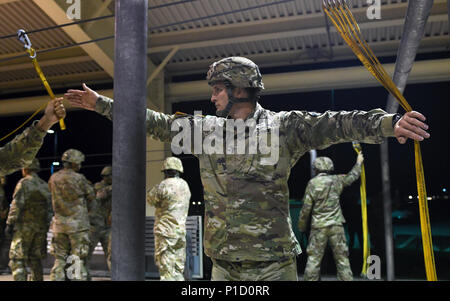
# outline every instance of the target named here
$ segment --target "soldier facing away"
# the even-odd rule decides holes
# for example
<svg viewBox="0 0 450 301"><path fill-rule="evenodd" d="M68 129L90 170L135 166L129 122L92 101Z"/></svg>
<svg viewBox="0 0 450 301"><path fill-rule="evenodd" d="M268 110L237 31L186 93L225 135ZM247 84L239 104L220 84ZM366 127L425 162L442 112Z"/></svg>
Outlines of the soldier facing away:
<svg viewBox="0 0 450 301"><path fill-rule="evenodd" d="M41 179L37 174L40 169L40 165L38 160L34 159L31 165L22 169L23 178L18 182L15 188L4 235L12 238L9 256L10 260L9 264L15 281L26 281L28 273L26 267L30 267L32 281L43 281L43 273L42 260L47 256L47 234L52 216L51 203L51 194L47 182Z"/></svg>
<svg viewBox="0 0 450 301"><path fill-rule="evenodd" d="M50 252L55 258L55 262L50 274L50 280L55 281L63 281L67 278L75 280L87 280L87 272L85 264L85 260L89 253L89 232L90 226L88 214L88 203L95 199L94 189L85 176L78 172L85 157L82 152L74 149L69 149L64 152L62 156L63 168L51 176L49 180L49 186L51 191L54 216L52 223L52 227L53 237ZM66 273L66 264L75 267L69 271L75 274Z"/></svg>
<svg viewBox="0 0 450 301"><path fill-rule="evenodd" d="M163 164L162 172L164 172L165 179L149 191L147 197L147 202L156 208L155 215L154 233L155 241L155 262L158 268L161 280L184 281L183 275L186 257L186 222L191 194L188 184L184 180L180 178L180 173L183 173L183 168L181 160L175 157L168 157Z"/></svg>
<svg viewBox="0 0 450 301"><path fill-rule="evenodd" d="M89 262L96 247L99 241L103 249L109 270L111 269L109 242L111 233L111 218L110 220L112 205L112 166L105 166L101 172L102 180L94 185L96 196L95 200L89 208L89 218L91 226L90 231L90 238L91 242L88 260Z"/></svg>
<svg viewBox="0 0 450 301"><path fill-rule="evenodd" d="M310 180L307 186L303 200L303 206L301 210L298 223L298 227L301 232L305 232L311 215L311 229L307 251L308 256L304 276L304 280L309 281L317 281L320 277L320 265L328 242L330 243L337 269L337 276L338 280L352 281L353 277L348 257L348 248L343 225L345 221L340 205L340 196L344 188L350 185L360 177L363 155L360 153L357 158L357 162L348 174L332 175L334 168L332 160L327 157L319 157L313 162L313 166L317 174L314 178Z"/></svg>
<svg viewBox="0 0 450 301"><path fill-rule="evenodd" d="M409 137L420 141L429 137L423 115L417 112L408 112L401 116L387 113L383 110L327 112L320 114L303 111L274 112L263 108L258 102L260 92L265 88L258 66L249 59L241 57L229 57L211 64L206 78L212 89L211 101L216 107L216 116L170 115L146 109L146 127L148 135L163 142L171 142L178 134L174 129L191 129L190 136L194 138L192 153L199 159L200 173L204 189L205 209L204 224L205 230L204 251L213 261L212 280L297 280L296 256L302 252L293 230L289 210L289 197L288 180L290 170L305 153L312 149L324 149L334 144L355 141L366 143L381 143L385 137L396 137L400 143L405 143ZM83 90L68 90L65 96L73 106L95 111L113 120L113 100L100 95L83 84ZM246 145L246 152L241 155L238 143L227 145L223 133L228 131L225 125L231 120L257 123L258 127L240 134L238 140ZM275 162L268 160L269 155L262 152L250 152L248 146L264 133L273 133L272 137L279 138L279 142L270 146L280 155ZM223 148L216 152L196 151L195 132L198 128L203 129L199 140L207 141L216 140L215 148ZM230 131L231 139L236 137L234 127Z"/></svg>

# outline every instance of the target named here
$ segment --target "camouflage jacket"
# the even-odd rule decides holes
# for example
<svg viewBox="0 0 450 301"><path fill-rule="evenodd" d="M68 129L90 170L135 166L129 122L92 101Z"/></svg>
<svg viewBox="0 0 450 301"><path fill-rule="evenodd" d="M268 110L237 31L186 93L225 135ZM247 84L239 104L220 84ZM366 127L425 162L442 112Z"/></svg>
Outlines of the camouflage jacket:
<svg viewBox="0 0 450 301"><path fill-rule="evenodd" d="M106 183L102 180L94 185L94 188L96 195L95 201L93 201L93 205L89 208L89 217L91 226L97 229L106 228L111 227L110 215L111 217L112 195L112 185Z"/></svg>
<svg viewBox="0 0 450 301"><path fill-rule="evenodd" d="M311 216L311 228L321 228L333 225L342 225L345 221L340 205L340 196L344 187L350 185L359 178L361 171L361 164L356 163L348 174L333 175L329 175L325 173L319 173L317 176L310 180L307 186L303 200L303 205L299 217L298 226L300 231L304 232L306 230L310 214Z"/></svg>
<svg viewBox="0 0 450 301"><path fill-rule="evenodd" d="M51 194L47 183L43 180L35 173L23 177L17 184L15 188L11 205L7 221L7 224L14 225L15 230L28 230L38 232L47 232L52 216L51 203Z"/></svg>
<svg viewBox="0 0 450 301"><path fill-rule="evenodd" d="M30 164L35 157L43 142L43 139L46 134L46 132L41 131L35 127L36 121L29 127L4 146L0 148L0 176L8 175Z"/></svg>
<svg viewBox="0 0 450 301"><path fill-rule="evenodd" d="M289 196L288 181L290 170L302 155L312 149L324 149L333 144L354 141L360 141L364 143L381 143L384 137L394 136L392 125L393 114L388 114L379 108L368 112L360 111L325 112L321 115L304 111L275 112L262 108L258 103L255 110L245 121L252 119L258 124L256 136L266 131L268 141L271 132L278 130L279 141L274 145L279 154L276 164L269 165L270 156L259 153L238 154L237 149L238 143L232 146L222 142L227 152L222 154L192 151L199 159L201 177L204 188L205 209L204 236L205 253L212 258L230 261L269 261L301 254L301 249L293 231L289 209ZM211 139L211 135L218 135L228 128L222 128L226 119L214 116L188 116L179 118L175 115L168 115L147 109L146 114L147 134L156 139L169 143L187 123L192 125L192 132L199 126L203 129L201 138ZM112 120L113 100L101 96L96 103L96 111ZM241 139L249 150L254 137L246 131Z"/></svg>
<svg viewBox="0 0 450 301"><path fill-rule="evenodd" d="M151 189L147 196L147 200L149 204L155 207L155 215L154 234L170 238L184 238L186 234L186 222L191 194L188 184L182 178L167 178Z"/></svg>
<svg viewBox="0 0 450 301"><path fill-rule="evenodd" d="M65 169L65 168L51 175L49 182L49 186L51 191L54 216L52 223L52 229L53 233L72 233L84 231L90 229L90 224L88 214L88 203L95 199L95 194L92 186L85 176L70 169Z"/></svg>

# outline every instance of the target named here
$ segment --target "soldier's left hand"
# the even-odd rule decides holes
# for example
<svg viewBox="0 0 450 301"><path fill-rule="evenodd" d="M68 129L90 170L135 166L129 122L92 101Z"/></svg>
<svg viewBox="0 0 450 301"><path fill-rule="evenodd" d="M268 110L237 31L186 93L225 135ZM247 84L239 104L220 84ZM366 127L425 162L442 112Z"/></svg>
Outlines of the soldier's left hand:
<svg viewBox="0 0 450 301"><path fill-rule="evenodd" d="M400 120L395 124L394 129L394 134L400 144L405 144L408 138L418 141L422 141L425 139L430 137L430 134L425 131L429 129L428 125L424 123L426 119L424 115L420 113L415 111L411 111L404 114Z"/></svg>

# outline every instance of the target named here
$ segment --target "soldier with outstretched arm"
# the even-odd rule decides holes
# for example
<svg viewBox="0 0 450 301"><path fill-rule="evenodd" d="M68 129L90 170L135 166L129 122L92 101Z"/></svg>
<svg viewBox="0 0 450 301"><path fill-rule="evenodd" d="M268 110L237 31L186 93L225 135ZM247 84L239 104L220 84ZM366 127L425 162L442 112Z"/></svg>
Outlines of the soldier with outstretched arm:
<svg viewBox="0 0 450 301"><path fill-rule="evenodd" d="M300 111L274 112L263 108L258 101L264 86L258 66L250 60L242 57L230 57L217 61L211 65L207 74L207 81L212 88L211 101L216 107L216 116L169 115L151 110L146 110L146 126L148 135L161 141L170 142L178 133L170 129L184 129L190 124L192 138L194 129L202 128L201 137L204 142L216 140L215 151L198 149L192 153L199 159L202 183L204 187L205 213L204 225L205 229L204 250L213 261L212 280L297 280L296 256L302 252L292 229L292 224L289 212L289 196L288 181L290 170L304 153L312 149L324 149L334 144L355 141L366 143L381 143L385 137L396 137L401 144L409 138L421 141L429 136L424 116L417 112L409 112L402 116L387 113L383 110L326 112L322 114ZM65 96L73 106L95 111L113 120L113 100L103 96L83 85L83 90L68 90ZM238 142L244 142L249 148L265 134L271 141L271 152L250 152L240 153L239 145L225 143L225 137L219 135L225 131L232 139L239 137ZM242 120L249 125L254 124L250 131L244 131L237 135L234 130L224 127L228 122ZM194 143L194 150L198 145Z"/></svg>

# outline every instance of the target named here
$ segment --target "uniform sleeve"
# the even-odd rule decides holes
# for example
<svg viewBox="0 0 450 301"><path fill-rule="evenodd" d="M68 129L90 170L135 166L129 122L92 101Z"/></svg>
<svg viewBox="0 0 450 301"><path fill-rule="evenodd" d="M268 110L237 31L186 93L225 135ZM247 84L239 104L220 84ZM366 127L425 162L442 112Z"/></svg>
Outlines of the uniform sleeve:
<svg viewBox="0 0 450 301"><path fill-rule="evenodd" d="M20 135L18 135L11 141L4 146L0 148L0 176L8 175L16 171L25 166L29 165L35 157L43 142L43 139L46 134L46 132L41 131L35 127L36 120L33 125L24 130Z"/></svg>
<svg viewBox="0 0 450 301"><path fill-rule="evenodd" d="M148 135L155 139L159 140L163 142L170 142L172 136L171 129L171 122L174 116L166 114L147 109L146 112L146 130ZM97 101L95 111L113 121L113 100L109 98L104 96L100 96Z"/></svg>
<svg viewBox="0 0 450 301"><path fill-rule="evenodd" d="M147 201L149 205L156 207L159 205L160 201L159 185L157 185L151 189L147 195Z"/></svg>
<svg viewBox="0 0 450 301"><path fill-rule="evenodd" d="M298 229L302 232L306 231L307 225L309 221L310 214L313 206L314 200L314 189L312 184L310 180L307 186L304 197L303 198L303 205L299 215L298 225Z"/></svg>
<svg viewBox="0 0 450 301"><path fill-rule="evenodd" d="M90 201L95 200L95 191L93 186L85 177L85 185L86 199Z"/></svg>
<svg viewBox="0 0 450 301"><path fill-rule="evenodd" d="M338 112L328 111L322 114L302 111L292 111L283 113L283 123L286 133L290 136L287 140L293 150L300 150L306 152L312 149L324 149L334 144L355 141L372 144L378 144L382 142L384 137L394 137L394 130L392 126L392 119L395 114L388 114L384 111L380 109L375 109L367 112L363 111L340 111Z"/></svg>
<svg viewBox="0 0 450 301"><path fill-rule="evenodd" d="M102 201L111 198L112 194L112 186L110 185L104 186L100 183L97 183L95 186L96 199L100 201Z"/></svg>
<svg viewBox="0 0 450 301"><path fill-rule="evenodd" d="M360 177L361 171L361 164L357 163L356 163L350 171L350 172L343 176L343 184L344 186L348 186L350 185Z"/></svg>
<svg viewBox="0 0 450 301"><path fill-rule="evenodd" d="M19 181L15 188L13 195L13 199L11 204L9 213L7 221L7 224L12 225L16 223L20 216L22 210L25 205L26 198L27 192L27 186L26 181Z"/></svg>

